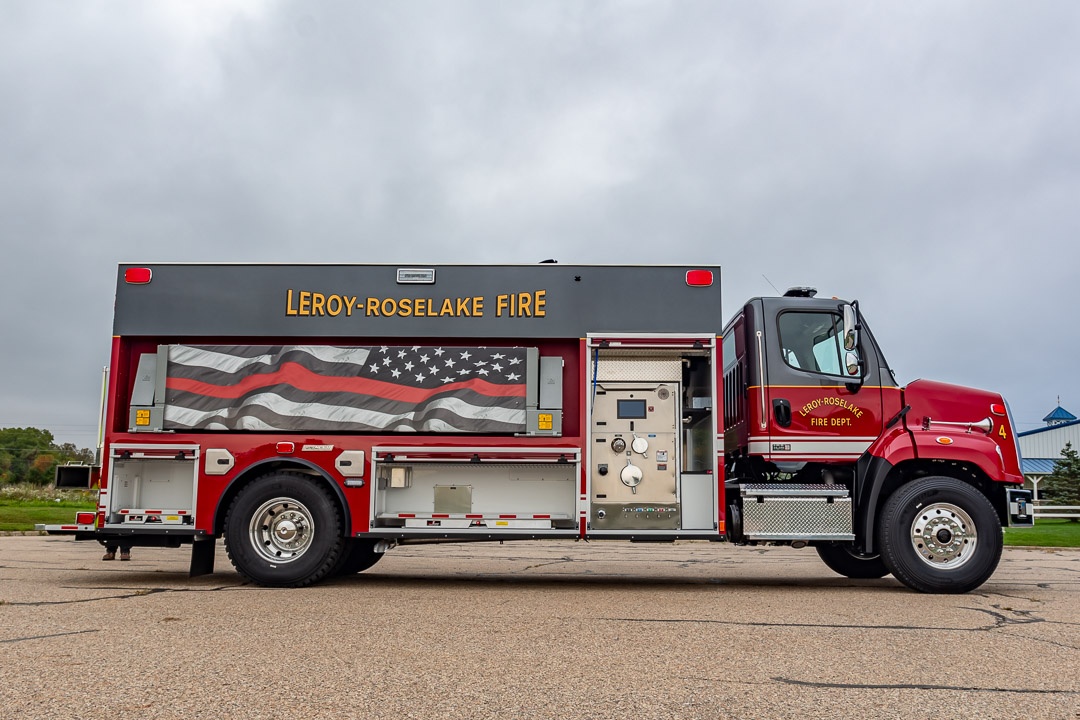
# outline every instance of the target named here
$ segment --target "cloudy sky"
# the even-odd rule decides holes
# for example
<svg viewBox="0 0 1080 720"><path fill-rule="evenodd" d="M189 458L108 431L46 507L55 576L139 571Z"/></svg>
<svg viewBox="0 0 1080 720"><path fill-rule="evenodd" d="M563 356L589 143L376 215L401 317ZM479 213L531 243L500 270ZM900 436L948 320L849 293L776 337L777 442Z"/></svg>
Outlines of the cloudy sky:
<svg viewBox="0 0 1080 720"><path fill-rule="evenodd" d="M795 285L814 285L825 295L858 299L901 382L926 377L999 390L1009 399L1022 429L1033 429L1058 402L1080 416L1076 293L1080 267L1080 4L1062 1L798 2L522 2L434 0L428 2L76 1L1 0L0 5L0 425L51 428L61 441L94 444L101 368L108 362L116 263L123 261L428 262L712 263L724 266L726 317L747 298Z"/></svg>

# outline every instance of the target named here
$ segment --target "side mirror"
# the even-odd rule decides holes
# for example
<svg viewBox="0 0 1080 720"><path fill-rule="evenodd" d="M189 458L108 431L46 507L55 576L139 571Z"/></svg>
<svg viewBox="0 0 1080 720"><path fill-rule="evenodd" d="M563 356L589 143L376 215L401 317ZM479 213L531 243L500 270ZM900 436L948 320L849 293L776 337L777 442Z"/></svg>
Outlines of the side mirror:
<svg viewBox="0 0 1080 720"><path fill-rule="evenodd" d="M845 304L841 307L843 318L843 330L842 341L844 353L844 369L847 375L857 382L861 380L861 361L858 349L858 343L857 314L855 306L851 304Z"/></svg>
<svg viewBox="0 0 1080 720"><path fill-rule="evenodd" d="M856 351L858 345L857 318L854 306L848 304L842 305L843 319L843 349L846 351Z"/></svg>

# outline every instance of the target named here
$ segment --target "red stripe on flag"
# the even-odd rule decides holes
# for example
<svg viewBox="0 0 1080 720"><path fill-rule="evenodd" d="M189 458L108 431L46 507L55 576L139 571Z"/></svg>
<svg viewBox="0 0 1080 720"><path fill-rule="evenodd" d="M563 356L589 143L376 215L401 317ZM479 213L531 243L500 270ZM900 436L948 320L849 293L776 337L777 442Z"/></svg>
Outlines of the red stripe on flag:
<svg viewBox="0 0 1080 720"><path fill-rule="evenodd" d="M287 385L303 391L314 392L340 392L369 395L399 401L417 403L446 392L468 389L483 395L497 397L525 397L525 383L501 385L476 378L461 382L447 383L431 389L416 388L388 382L356 377L351 378L319 375L296 363L286 363L277 371L272 373L249 375L233 385L222 386L181 378L172 377L167 379L167 389L220 398L235 399L255 390L276 385Z"/></svg>

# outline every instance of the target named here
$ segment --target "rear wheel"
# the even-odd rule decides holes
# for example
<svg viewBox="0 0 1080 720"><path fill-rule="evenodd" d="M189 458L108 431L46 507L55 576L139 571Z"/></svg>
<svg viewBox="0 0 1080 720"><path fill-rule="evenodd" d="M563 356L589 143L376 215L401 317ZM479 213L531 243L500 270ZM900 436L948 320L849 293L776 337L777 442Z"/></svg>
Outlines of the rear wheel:
<svg viewBox="0 0 1080 720"><path fill-rule="evenodd" d="M816 550L824 563L833 571L848 578L861 579L881 578L890 572L882 560L880 555L865 556L856 554L852 546L843 544L825 544L816 546Z"/></svg>
<svg viewBox="0 0 1080 720"><path fill-rule="evenodd" d="M294 473L282 472L261 477L242 489L233 501L226 516L225 541L229 557L237 571L246 578L260 585L279 587L302 587L321 580L337 566L343 549L342 522L337 504L326 488L310 477Z"/></svg>
<svg viewBox="0 0 1080 720"><path fill-rule="evenodd" d="M1002 528L997 514L987 498L977 489L960 480L946 477L927 477L909 483L896 490L883 507L879 538L884 562L896 578L912 589L930 593L964 593L979 587L990 577L998 565L1003 545Z"/></svg>

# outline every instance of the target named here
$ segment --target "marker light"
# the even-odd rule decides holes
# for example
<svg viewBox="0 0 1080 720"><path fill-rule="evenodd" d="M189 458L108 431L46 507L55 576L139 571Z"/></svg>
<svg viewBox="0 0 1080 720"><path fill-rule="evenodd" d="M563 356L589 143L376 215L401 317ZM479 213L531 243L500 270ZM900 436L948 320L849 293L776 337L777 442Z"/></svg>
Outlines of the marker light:
<svg viewBox="0 0 1080 720"><path fill-rule="evenodd" d="M292 442L277 442L276 445L276 452L279 454L291 454L295 452L295 444Z"/></svg>
<svg viewBox="0 0 1080 720"><path fill-rule="evenodd" d="M76 524L81 525L90 525L94 524L96 517L96 513L92 511L88 512L76 512Z"/></svg>
<svg viewBox="0 0 1080 720"><path fill-rule="evenodd" d="M153 271L149 268L129 268L125 270L124 278L126 283L131 284L148 284L151 280Z"/></svg>
<svg viewBox="0 0 1080 720"><path fill-rule="evenodd" d="M712 285L714 280L714 274L712 270L697 269L687 271L686 276L686 282L688 286L695 287L707 287Z"/></svg>
<svg viewBox="0 0 1080 720"><path fill-rule="evenodd" d="M1006 409L1004 405L999 403L995 403L991 405L991 412L995 415L1002 416L1006 416Z"/></svg>

